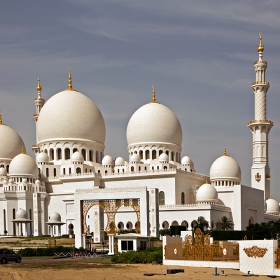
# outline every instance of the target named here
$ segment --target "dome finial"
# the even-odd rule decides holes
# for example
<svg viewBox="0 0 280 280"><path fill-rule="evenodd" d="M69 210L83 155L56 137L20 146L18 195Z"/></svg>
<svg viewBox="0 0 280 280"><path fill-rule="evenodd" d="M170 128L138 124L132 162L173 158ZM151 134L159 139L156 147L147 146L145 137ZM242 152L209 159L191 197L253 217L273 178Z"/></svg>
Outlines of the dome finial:
<svg viewBox="0 0 280 280"><path fill-rule="evenodd" d="M209 184L208 178L206 176L205 184Z"/></svg>
<svg viewBox="0 0 280 280"><path fill-rule="evenodd" d="M71 71L72 70L68 69L68 89L71 90L72 90L72 80Z"/></svg>
<svg viewBox="0 0 280 280"><path fill-rule="evenodd" d="M24 146L22 146L22 152L20 153L25 154L26 154Z"/></svg>
<svg viewBox="0 0 280 280"><path fill-rule="evenodd" d="M226 149L227 148L224 148L224 152L223 156L228 156Z"/></svg>
<svg viewBox="0 0 280 280"><path fill-rule="evenodd" d="M152 89L152 103L156 103L156 98L155 87L153 84Z"/></svg>
<svg viewBox="0 0 280 280"><path fill-rule="evenodd" d="M37 86L38 98L41 98L41 94L42 88L40 84L40 77L39 75L37 80L38 82Z"/></svg>
<svg viewBox="0 0 280 280"><path fill-rule="evenodd" d="M264 51L264 46L262 44L262 32L260 32L259 35L259 42L260 40L259 44L258 49L257 49L259 53Z"/></svg>
<svg viewBox="0 0 280 280"><path fill-rule="evenodd" d="M0 109L0 125L4 124L2 122L2 113Z"/></svg>

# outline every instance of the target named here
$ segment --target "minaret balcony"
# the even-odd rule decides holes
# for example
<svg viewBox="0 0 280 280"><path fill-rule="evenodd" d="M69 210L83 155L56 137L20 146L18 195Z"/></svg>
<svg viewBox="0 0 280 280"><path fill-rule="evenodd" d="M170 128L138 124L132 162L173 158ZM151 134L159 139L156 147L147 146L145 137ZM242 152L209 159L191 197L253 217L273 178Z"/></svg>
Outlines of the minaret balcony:
<svg viewBox="0 0 280 280"><path fill-rule="evenodd" d="M265 61L261 61L263 60L254 62L254 66L256 64L267 64L267 62Z"/></svg>
<svg viewBox="0 0 280 280"><path fill-rule="evenodd" d="M253 124L268 124L272 126L273 126L273 121L269 120L252 120L248 122L248 126L249 126Z"/></svg>
<svg viewBox="0 0 280 280"><path fill-rule="evenodd" d="M269 88L270 84L270 83L266 81L255 81L257 82L252 82L252 86L257 85L267 85Z"/></svg>

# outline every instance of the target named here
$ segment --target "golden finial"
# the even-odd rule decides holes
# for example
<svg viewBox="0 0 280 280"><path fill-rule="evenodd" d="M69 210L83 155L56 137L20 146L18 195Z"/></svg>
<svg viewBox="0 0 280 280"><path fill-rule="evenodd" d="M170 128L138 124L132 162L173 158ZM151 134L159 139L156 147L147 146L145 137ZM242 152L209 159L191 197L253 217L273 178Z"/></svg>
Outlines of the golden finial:
<svg viewBox="0 0 280 280"><path fill-rule="evenodd" d="M20 153L25 154L26 154L25 149L24 145L23 147L22 145L22 152Z"/></svg>
<svg viewBox="0 0 280 280"><path fill-rule="evenodd" d="M156 96L155 91L155 87L153 84L152 89L152 103L156 103Z"/></svg>
<svg viewBox="0 0 280 280"><path fill-rule="evenodd" d="M208 178L206 176L206 179L205 184L209 184Z"/></svg>
<svg viewBox="0 0 280 280"><path fill-rule="evenodd" d="M264 46L262 44L262 32L259 33L259 38L260 42L257 50L259 51L257 52L263 52L264 50Z"/></svg>
<svg viewBox="0 0 280 280"><path fill-rule="evenodd" d="M69 68L68 73L68 89L71 90L72 90L72 80L71 71Z"/></svg>
<svg viewBox="0 0 280 280"><path fill-rule="evenodd" d="M224 152L223 156L228 156L227 151L226 153L226 148L224 148Z"/></svg>
<svg viewBox="0 0 280 280"><path fill-rule="evenodd" d="M37 81L38 79L37 91L40 92L42 91L42 88L40 84L40 76L38 76L38 77Z"/></svg>
<svg viewBox="0 0 280 280"><path fill-rule="evenodd" d="M2 113L0 109L0 125L4 124L2 122Z"/></svg>
<svg viewBox="0 0 280 280"><path fill-rule="evenodd" d="M272 195L270 193L270 199L272 199Z"/></svg>

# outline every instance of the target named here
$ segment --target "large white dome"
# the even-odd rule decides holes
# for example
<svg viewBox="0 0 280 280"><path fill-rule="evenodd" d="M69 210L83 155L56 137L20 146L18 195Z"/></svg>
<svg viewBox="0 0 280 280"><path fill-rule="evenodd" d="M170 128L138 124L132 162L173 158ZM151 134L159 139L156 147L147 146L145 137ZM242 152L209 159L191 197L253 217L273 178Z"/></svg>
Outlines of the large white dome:
<svg viewBox="0 0 280 280"><path fill-rule="evenodd" d="M22 153L13 158L13 159L10 164L9 169L9 175L12 176L21 176L34 177L38 177L38 168L36 163L33 158L26 154L24 154Z"/></svg>
<svg viewBox="0 0 280 280"><path fill-rule="evenodd" d="M241 178L241 172L240 168L238 164L232 157L228 156L226 153L214 161L210 169L210 180L221 179L236 180L236 181L240 182Z"/></svg>
<svg viewBox="0 0 280 280"><path fill-rule="evenodd" d="M181 125L178 119L174 113L170 109L163 105L155 102L151 102L143 106L136 111L132 116L129 121L127 128L127 141L128 145L144 143L167 143L176 145L181 146L182 142L182 130Z"/></svg>
<svg viewBox="0 0 280 280"><path fill-rule="evenodd" d="M50 98L43 107L38 117L37 128L38 139L39 143L45 141L53 140L82 139L94 141L104 144L106 132L103 116L98 108L88 97L77 91L68 89L58 93Z"/></svg>
<svg viewBox="0 0 280 280"><path fill-rule="evenodd" d="M17 132L16 132L11 128L10 127L3 124L0 124L0 159L10 159L10 160L20 153L21 153L23 146L25 150L25 147L23 141Z"/></svg>
<svg viewBox="0 0 280 280"><path fill-rule="evenodd" d="M267 201L266 199L266 213L271 214L279 214L279 204L275 199L271 198L270 197Z"/></svg>

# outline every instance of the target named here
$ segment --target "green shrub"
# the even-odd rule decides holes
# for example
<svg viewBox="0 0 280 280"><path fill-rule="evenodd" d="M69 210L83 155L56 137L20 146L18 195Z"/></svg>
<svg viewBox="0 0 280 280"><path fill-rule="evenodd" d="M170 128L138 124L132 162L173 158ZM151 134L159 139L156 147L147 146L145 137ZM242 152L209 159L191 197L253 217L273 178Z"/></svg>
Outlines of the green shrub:
<svg viewBox="0 0 280 280"><path fill-rule="evenodd" d="M54 253L61 253L59 252L66 253L74 250L78 250L78 249L70 247L56 246L57 247L43 248L30 248L20 249L18 253L25 257L38 256L54 256ZM81 251L80 248L79 251ZM85 250L83 249L82 249L83 251Z"/></svg>
<svg viewBox="0 0 280 280"><path fill-rule="evenodd" d="M153 248L149 248L145 250L138 252L134 251L130 251L121 253L119 253L111 258L112 263L127 263L131 264L140 263L153 263L151 262L155 261L158 263L162 263L162 247L155 247Z"/></svg>

